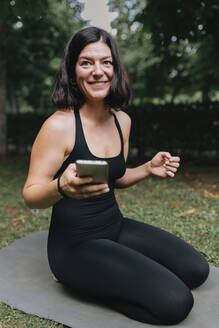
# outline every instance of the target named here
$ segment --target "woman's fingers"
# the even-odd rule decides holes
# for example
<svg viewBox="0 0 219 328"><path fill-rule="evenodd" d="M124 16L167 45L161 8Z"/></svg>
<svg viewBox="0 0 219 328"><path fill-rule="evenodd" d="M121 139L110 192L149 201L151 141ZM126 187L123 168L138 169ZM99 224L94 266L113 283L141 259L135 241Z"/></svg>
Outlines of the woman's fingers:
<svg viewBox="0 0 219 328"><path fill-rule="evenodd" d="M169 160L170 163L179 163L180 161L180 157L176 156L172 156Z"/></svg>
<svg viewBox="0 0 219 328"><path fill-rule="evenodd" d="M180 163L180 158L178 157L171 157L171 158L165 161L165 165L168 165L169 166L178 168L180 166L179 161Z"/></svg>
<svg viewBox="0 0 219 328"><path fill-rule="evenodd" d="M97 192L103 190L108 189L108 184L92 184L88 185L80 185L82 186L78 187L78 191L83 193L84 192L88 192L86 193L93 192Z"/></svg>
<svg viewBox="0 0 219 328"><path fill-rule="evenodd" d="M166 176L173 177L174 177L176 172L180 165L180 157L178 156L170 156L172 155L168 152L159 152L154 156L150 162L152 174L163 177L168 177Z"/></svg>
<svg viewBox="0 0 219 328"><path fill-rule="evenodd" d="M93 196L102 194L110 191L108 185L93 185L93 186L89 188L85 188L79 189L81 190L77 192L77 198L85 198Z"/></svg>
<svg viewBox="0 0 219 328"><path fill-rule="evenodd" d="M61 177L60 182L61 187L64 193L69 197L80 199L104 193L109 191L109 187L106 183L102 184L92 184L94 178L90 177L78 177L77 174L75 167L75 164L70 164L64 172Z"/></svg>
<svg viewBox="0 0 219 328"><path fill-rule="evenodd" d="M85 177L81 178L76 176L74 176L72 183L72 185L77 186L80 188L82 186L86 184L91 184L89 183L93 182L93 178L91 177Z"/></svg>
<svg viewBox="0 0 219 328"><path fill-rule="evenodd" d="M177 172L177 168L172 167L164 165L166 166L164 166L166 170L167 171L171 171L169 172L176 173Z"/></svg>
<svg viewBox="0 0 219 328"><path fill-rule="evenodd" d="M171 154L168 152L160 151L162 152L157 153L157 155L162 156L164 159L165 157L169 159L171 158Z"/></svg>
<svg viewBox="0 0 219 328"><path fill-rule="evenodd" d="M109 192L109 186L106 184L90 184L84 185L86 184L82 184L77 186L74 185L70 191L72 193L72 197L75 198L81 199L89 197L96 195L99 195L104 193Z"/></svg>
<svg viewBox="0 0 219 328"><path fill-rule="evenodd" d="M108 184L104 183L100 184L92 184L94 178L90 177L81 177L77 176L77 173L76 168L74 163L74 166L72 166L74 174L71 185L72 187L72 197L76 198L81 199L101 194L105 193L109 191L109 187Z"/></svg>
<svg viewBox="0 0 219 328"><path fill-rule="evenodd" d="M169 165L167 166L178 168L180 166L179 162L171 161L165 161L164 165Z"/></svg>
<svg viewBox="0 0 219 328"><path fill-rule="evenodd" d="M173 178L175 175L172 171L168 171L165 173L169 176Z"/></svg>
<svg viewBox="0 0 219 328"><path fill-rule="evenodd" d="M173 156L168 160L166 160L164 165L162 166L164 166L166 170L166 174L170 177L174 177L176 172L180 165L179 163L180 159L178 156Z"/></svg>

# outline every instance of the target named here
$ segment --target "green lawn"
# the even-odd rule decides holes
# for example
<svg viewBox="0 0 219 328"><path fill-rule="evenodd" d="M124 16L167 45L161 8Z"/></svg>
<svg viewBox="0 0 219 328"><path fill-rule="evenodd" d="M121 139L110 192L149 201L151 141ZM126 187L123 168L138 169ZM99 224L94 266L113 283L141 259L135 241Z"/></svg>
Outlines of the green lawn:
<svg viewBox="0 0 219 328"><path fill-rule="evenodd" d="M135 186L126 190L121 190L117 191L117 198L124 215L137 220L149 223L169 231L184 239L202 252L206 257L210 264L219 267L219 241L218 237L219 233L219 169L216 167L195 167L191 164L182 166L177 175L174 179L162 179L151 177ZM3 248L15 240L35 231L48 229L50 220L51 209L43 210L31 210L26 207L21 196L22 189L27 173L28 161L23 158L16 157L0 163L0 248ZM22 312L0 303L0 328L19 327L17 328L44 327L66 327L52 321L41 319L35 316L26 314Z"/></svg>

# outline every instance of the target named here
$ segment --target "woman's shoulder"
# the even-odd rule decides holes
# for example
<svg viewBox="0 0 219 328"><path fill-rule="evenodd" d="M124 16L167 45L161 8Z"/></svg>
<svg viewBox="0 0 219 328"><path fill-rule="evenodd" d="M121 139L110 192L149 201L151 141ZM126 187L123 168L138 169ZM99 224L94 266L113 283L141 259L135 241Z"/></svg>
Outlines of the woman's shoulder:
<svg viewBox="0 0 219 328"><path fill-rule="evenodd" d="M74 115L74 111L72 110L58 110L55 112L47 118L42 127L45 129L49 129L50 130L58 133L61 132L66 131L69 129L73 130L72 129L74 125L75 116Z"/></svg>
<svg viewBox="0 0 219 328"><path fill-rule="evenodd" d="M117 111L114 110L113 112L116 116L121 126L126 128L130 128L131 124L131 119L129 115L125 112L121 110Z"/></svg>
<svg viewBox="0 0 219 328"><path fill-rule="evenodd" d="M125 112L121 110L117 111L114 110L113 112L116 116L117 120L118 120L122 130L124 138L128 137L130 132L131 126L131 119L129 115Z"/></svg>
<svg viewBox="0 0 219 328"><path fill-rule="evenodd" d="M51 149L52 146L54 150L59 148L63 150L66 155L70 152L74 145L74 138L75 134L74 123L74 116L73 111L68 110L68 111L57 110L56 112L49 116L43 124L34 142L33 149L47 149Z"/></svg>

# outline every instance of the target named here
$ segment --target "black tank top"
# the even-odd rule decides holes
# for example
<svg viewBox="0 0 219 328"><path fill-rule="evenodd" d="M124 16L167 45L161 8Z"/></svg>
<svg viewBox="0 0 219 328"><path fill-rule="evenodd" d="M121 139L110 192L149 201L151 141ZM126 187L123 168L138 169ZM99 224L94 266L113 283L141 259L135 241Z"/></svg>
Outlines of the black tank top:
<svg viewBox="0 0 219 328"><path fill-rule="evenodd" d="M86 141L83 129L79 111L75 111L75 118L76 130L75 143L74 147L72 151L68 157L63 163L61 167L56 174L55 178L65 170L70 163L74 163L77 159L92 160L104 160L108 162L109 166L109 186L112 188L114 185L114 181L124 175L126 168L124 157L124 145L122 132L118 121L115 114L113 114L116 126L118 130L120 136L121 144L121 148L120 152L117 156L104 158L105 157L98 157L92 154L89 149Z"/></svg>
<svg viewBox="0 0 219 328"><path fill-rule="evenodd" d="M110 191L103 194L89 197L82 199L78 199L70 197L63 198L53 206L52 215L49 232L48 244L48 248L51 258L58 250L58 245L68 245L68 247L90 239L103 238L115 239L123 218L115 198L114 191L115 180L123 176L125 172L126 168L123 150L123 138L121 129L115 114L114 116L115 124L119 132L121 143L121 148L120 153L116 156L108 158L101 158L96 156L91 153L86 142L79 111L75 111L75 115L76 135L74 148L68 157L63 163L61 167L56 174L55 178L65 170L70 163L74 163L77 159L96 160L106 160L109 165L109 185Z"/></svg>

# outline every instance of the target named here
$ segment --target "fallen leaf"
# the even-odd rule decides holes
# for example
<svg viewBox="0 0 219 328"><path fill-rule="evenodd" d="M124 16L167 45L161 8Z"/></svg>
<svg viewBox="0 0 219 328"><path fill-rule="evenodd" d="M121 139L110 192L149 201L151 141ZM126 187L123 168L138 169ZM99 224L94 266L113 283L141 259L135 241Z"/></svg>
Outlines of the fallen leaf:
<svg viewBox="0 0 219 328"><path fill-rule="evenodd" d="M204 192L204 196L207 198L219 198L219 195L215 194L212 193L206 190Z"/></svg>
<svg viewBox="0 0 219 328"><path fill-rule="evenodd" d="M125 209L127 207L125 206L127 205L123 204L122 203L121 208Z"/></svg>
<svg viewBox="0 0 219 328"><path fill-rule="evenodd" d="M180 206L177 204L172 204L171 207L174 208L178 208Z"/></svg>
<svg viewBox="0 0 219 328"><path fill-rule="evenodd" d="M206 186L207 188L216 189L217 185L215 184L209 184Z"/></svg>
<svg viewBox="0 0 219 328"><path fill-rule="evenodd" d="M13 225L17 225L19 222L19 221L28 219L28 216L27 216L21 215L23 216L20 216L16 218L12 219L12 221Z"/></svg>
<svg viewBox="0 0 219 328"><path fill-rule="evenodd" d="M179 216L184 216L190 214L199 212L199 210L195 208L192 209L181 213L180 212Z"/></svg>
<svg viewBox="0 0 219 328"><path fill-rule="evenodd" d="M17 214L18 210L19 209L8 207L10 206L4 206L2 209L4 213L8 214L13 216Z"/></svg>

